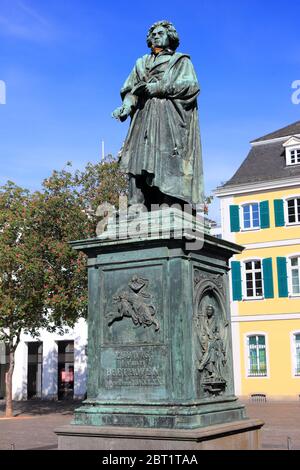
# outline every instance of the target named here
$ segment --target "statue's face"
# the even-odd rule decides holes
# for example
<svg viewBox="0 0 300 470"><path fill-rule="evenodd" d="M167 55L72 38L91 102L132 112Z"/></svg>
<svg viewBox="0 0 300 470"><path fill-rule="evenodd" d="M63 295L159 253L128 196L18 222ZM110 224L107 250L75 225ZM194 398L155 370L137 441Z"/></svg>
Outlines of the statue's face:
<svg viewBox="0 0 300 470"><path fill-rule="evenodd" d="M170 43L167 31L164 27L160 26L158 26L152 31L151 38L152 47L160 47L164 49L168 47Z"/></svg>
<svg viewBox="0 0 300 470"><path fill-rule="evenodd" d="M206 311L207 315L209 318L213 316L214 312L214 310L213 306L207 306Z"/></svg>

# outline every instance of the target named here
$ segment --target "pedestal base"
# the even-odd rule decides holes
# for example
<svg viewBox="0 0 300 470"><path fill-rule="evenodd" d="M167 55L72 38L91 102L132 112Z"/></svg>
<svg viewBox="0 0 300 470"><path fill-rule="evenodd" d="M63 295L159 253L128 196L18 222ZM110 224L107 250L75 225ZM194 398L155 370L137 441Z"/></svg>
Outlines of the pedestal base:
<svg viewBox="0 0 300 470"><path fill-rule="evenodd" d="M125 427L105 427L72 425L64 426L55 430L58 437L58 446L59 450L162 450L168 451L183 450L256 450L260 448L260 430L263 425L262 421L255 419L247 419L245 420L212 426L191 430L124 428Z"/></svg>

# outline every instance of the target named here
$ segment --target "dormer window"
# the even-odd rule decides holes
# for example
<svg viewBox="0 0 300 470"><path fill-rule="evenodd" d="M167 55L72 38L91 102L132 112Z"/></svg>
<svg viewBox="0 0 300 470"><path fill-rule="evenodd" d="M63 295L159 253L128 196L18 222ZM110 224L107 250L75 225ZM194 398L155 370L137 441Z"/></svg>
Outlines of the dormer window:
<svg viewBox="0 0 300 470"><path fill-rule="evenodd" d="M282 145L285 149L286 153L286 165L288 166L295 165L299 165L300 163L300 138L295 136L290 138Z"/></svg>

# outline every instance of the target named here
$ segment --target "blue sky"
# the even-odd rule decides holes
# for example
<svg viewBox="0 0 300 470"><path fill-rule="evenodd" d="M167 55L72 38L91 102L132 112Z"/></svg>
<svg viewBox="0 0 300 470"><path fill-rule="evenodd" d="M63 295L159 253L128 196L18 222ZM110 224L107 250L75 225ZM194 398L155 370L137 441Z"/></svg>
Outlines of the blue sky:
<svg viewBox="0 0 300 470"><path fill-rule="evenodd" d="M168 19L174 23L180 35L181 43L179 50L190 54L201 86L201 94L198 100L203 151L205 187L207 195L220 183L230 178L247 154L250 140L300 119L300 105L291 104L292 82L300 79L300 40L298 24L300 12L300 3L289 0L214 0L166 1L154 3L134 0L123 1L81 0L0 0L0 79L5 81L7 89L7 105L0 105L0 185L10 179L22 186L36 190L53 169L61 169L70 159L76 168L82 168L88 161L97 162L101 153L101 139L105 141L106 153L117 153L126 135L128 124L121 124L111 118L111 111L120 104L119 90L137 58L147 52L145 38L149 25L160 19ZM213 203L211 216L219 219L218 203Z"/></svg>

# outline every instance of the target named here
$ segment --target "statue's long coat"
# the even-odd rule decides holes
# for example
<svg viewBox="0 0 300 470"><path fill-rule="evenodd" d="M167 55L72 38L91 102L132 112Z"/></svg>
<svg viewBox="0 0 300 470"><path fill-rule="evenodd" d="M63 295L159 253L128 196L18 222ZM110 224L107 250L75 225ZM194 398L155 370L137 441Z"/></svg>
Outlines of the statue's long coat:
<svg viewBox="0 0 300 470"><path fill-rule="evenodd" d="M128 173L135 175L146 175L148 184L159 188L161 192L194 204L202 203L204 198L203 194L202 161L197 106L197 96L199 92L199 87L196 75L188 55L164 51L157 56L153 54L144 56L137 60L136 64L121 90L122 99L131 105L133 110L130 128L121 153L121 168ZM138 96L137 88L141 82L157 83L159 87L159 97Z"/></svg>

